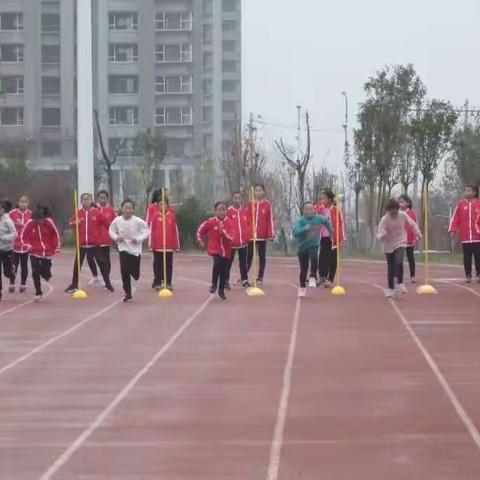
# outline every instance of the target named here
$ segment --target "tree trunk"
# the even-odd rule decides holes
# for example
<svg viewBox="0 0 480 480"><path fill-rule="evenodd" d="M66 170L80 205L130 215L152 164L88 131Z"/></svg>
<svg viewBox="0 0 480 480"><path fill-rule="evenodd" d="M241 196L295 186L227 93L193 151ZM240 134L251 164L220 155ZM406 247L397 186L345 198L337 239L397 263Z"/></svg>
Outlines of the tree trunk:
<svg viewBox="0 0 480 480"><path fill-rule="evenodd" d="M285 254L288 254L288 244L284 227L281 227L280 233L282 234L280 235L282 244L284 251Z"/></svg>
<svg viewBox="0 0 480 480"><path fill-rule="evenodd" d="M106 165L106 170L108 186L109 193L112 205L114 202L114 195L113 178L113 174L112 167L109 163L107 164Z"/></svg>

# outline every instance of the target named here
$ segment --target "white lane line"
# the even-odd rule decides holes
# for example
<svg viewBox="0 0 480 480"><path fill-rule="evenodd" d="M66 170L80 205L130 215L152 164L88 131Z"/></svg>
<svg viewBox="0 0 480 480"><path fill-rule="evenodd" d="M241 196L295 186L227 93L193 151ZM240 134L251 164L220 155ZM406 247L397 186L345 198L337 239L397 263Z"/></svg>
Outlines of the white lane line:
<svg viewBox="0 0 480 480"><path fill-rule="evenodd" d="M298 328L301 308L301 300L297 299L287 359L283 376L283 383L281 395L270 453L269 465L267 475L267 480L277 480L279 477L279 472L285 427L288 410L288 405L291 388L291 380L297 341Z"/></svg>
<svg viewBox="0 0 480 480"><path fill-rule="evenodd" d="M470 417L439 368L437 364L411 326L393 299L389 299L389 302L398 317L412 338L446 394L454 408L458 416L465 426L477 448L480 450L480 433L472 419ZM383 290L383 288L377 285L373 285L377 288Z"/></svg>
<svg viewBox="0 0 480 480"><path fill-rule="evenodd" d="M410 321L409 324L412 325L420 325L418 326L426 325L424 326L433 325L437 326L446 325L459 325L472 324L476 322L471 321L441 321L437 321L433 320L431 321L425 320L427 321L423 321L419 320L421 321Z"/></svg>
<svg viewBox="0 0 480 480"><path fill-rule="evenodd" d="M453 284L457 287L468 291L474 295L480 298L480 293L473 289L474 288L467 287L463 285L457 283Z"/></svg>
<svg viewBox="0 0 480 480"><path fill-rule="evenodd" d="M117 395L94 420L50 466L44 474L40 478L40 480L49 480L62 466L66 464L75 453L102 424L105 420L125 398L129 395L136 385L149 371L171 348L174 344L190 326L194 321L203 311L215 296L211 295L181 326L168 341L152 358L124 387Z"/></svg>
<svg viewBox="0 0 480 480"><path fill-rule="evenodd" d="M0 317L2 317L10 313L12 313L22 308L35 302L33 298L30 300L26 301L14 307L4 311L0 312ZM49 290L45 296L44 294L44 298L46 298L52 294L54 290L53 286L52 286L48 284L46 285Z"/></svg>

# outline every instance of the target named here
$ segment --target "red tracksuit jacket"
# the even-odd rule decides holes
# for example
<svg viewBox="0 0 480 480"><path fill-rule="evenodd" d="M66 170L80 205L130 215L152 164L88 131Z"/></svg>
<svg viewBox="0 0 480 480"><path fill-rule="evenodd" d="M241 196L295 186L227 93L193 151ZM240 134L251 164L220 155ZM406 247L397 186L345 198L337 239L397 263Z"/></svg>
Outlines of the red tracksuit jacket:
<svg viewBox="0 0 480 480"><path fill-rule="evenodd" d="M333 231L332 238L331 237L333 247L336 248L337 244L337 236L341 244L341 242L345 241L345 237L343 219L342 214L338 207L334 205L328 208L322 204L317 204L315 208L318 214L326 216L330 220L332 227ZM330 237L328 230L322 225L320 229L321 233L321 237ZM338 236L337 233L337 215L339 215L338 222Z"/></svg>
<svg viewBox="0 0 480 480"><path fill-rule="evenodd" d="M104 223L104 220L99 209L92 207L91 209L87 210L82 209L78 210L79 224L80 247L91 247L100 245L101 228ZM70 222L70 226L75 227L75 216L72 216Z"/></svg>
<svg viewBox="0 0 480 480"><path fill-rule="evenodd" d="M251 217L251 212L246 208L241 208L237 210L234 206L230 206L227 211L227 215L232 221L233 226L234 230L234 237L232 241L232 248L236 249L244 247L249 243L252 238Z"/></svg>
<svg viewBox="0 0 480 480"><path fill-rule="evenodd" d="M99 210L103 218L103 222L100 229L100 236L99 241L101 246L109 246L112 244L112 240L109 234L109 228L114 219L118 216L115 210L112 206L109 205L105 207L98 207L98 211Z"/></svg>
<svg viewBox="0 0 480 480"><path fill-rule="evenodd" d="M232 220L227 216L223 221L216 217L212 217L201 224L197 231L197 239L199 243L207 240L207 252L210 256L219 255L230 260L232 253L232 243L234 236L234 228Z"/></svg>
<svg viewBox="0 0 480 480"><path fill-rule="evenodd" d="M41 258L51 258L60 249L60 236L54 221L50 218L46 218L38 223L32 220L29 221L23 230L21 239L24 244L28 246L30 253L30 255Z"/></svg>
<svg viewBox="0 0 480 480"><path fill-rule="evenodd" d="M14 241L14 245L13 250L17 253L27 253L28 251L27 247L22 243L21 239L21 235L24 228L32 216L32 212L28 209L23 212L17 208L10 211L9 215L15 226L17 232L17 236Z"/></svg>
<svg viewBox="0 0 480 480"><path fill-rule="evenodd" d="M405 227L407 232L407 247L411 247L415 245L417 241L417 236L414 231L412 227L407 223ZM414 210L410 209L407 209L406 212L409 217L416 223L418 224L417 216Z"/></svg>
<svg viewBox="0 0 480 480"><path fill-rule="evenodd" d="M146 222L148 226L150 226L153 215L158 211L160 211L157 203L153 203L148 206L145 218L145 222ZM169 205L168 210L176 215L176 213L175 209L171 206L170 207Z"/></svg>
<svg viewBox="0 0 480 480"><path fill-rule="evenodd" d="M163 214L157 207L156 211L152 212L150 218L150 230L149 245L152 250L157 251L163 251L164 246L163 229ZM170 210L166 212L166 250L171 252L180 250L180 245L178 229L176 221L176 214Z"/></svg>
<svg viewBox="0 0 480 480"><path fill-rule="evenodd" d="M257 240L273 240L275 236L275 232L274 227L272 210L271 203L267 199L263 199L258 202L255 202L255 220L256 232ZM251 201L248 205L248 209L250 217L252 216L252 205ZM253 228L252 233L253 235Z"/></svg>
<svg viewBox="0 0 480 480"><path fill-rule="evenodd" d="M463 199L458 204L452 217L449 229L449 233L459 233L459 238L462 243L469 243L480 242L480 232L476 225L477 220L480 216L480 199L475 199L470 201Z"/></svg>

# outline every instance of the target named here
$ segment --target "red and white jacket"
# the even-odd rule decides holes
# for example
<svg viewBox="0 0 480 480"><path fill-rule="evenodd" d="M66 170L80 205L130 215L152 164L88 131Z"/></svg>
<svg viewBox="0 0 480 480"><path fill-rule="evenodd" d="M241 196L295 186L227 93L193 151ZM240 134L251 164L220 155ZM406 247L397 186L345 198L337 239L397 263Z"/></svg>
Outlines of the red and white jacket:
<svg viewBox="0 0 480 480"><path fill-rule="evenodd" d="M147 210L145 218L145 222L146 222L149 227L153 216L156 212L161 211L156 203L152 203L154 204L149 204ZM176 213L175 209L171 206L169 206L167 211L171 212L176 215Z"/></svg>
<svg viewBox="0 0 480 480"><path fill-rule="evenodd" d="M413 247L417 242L418 238L412 226L408 223L407 222L405 228L407 232L407 247ZM418 221L417 216L414 210L410 209L408 209L404 212L418 225Z"/></svg>
<svg viewBox="0 0 480 480"><path fill-rule="evenodd" d="M232 241L232 248L236 249L244 247L248 245L252 238L251 217L251 210L249 215L249 209L243 208L237 209L231 205L227 210L227 215L232 221L234 229L234 237Z"/></svg>
<svg viewBox="0 0 480 480"><path fill-rule="evenodd" d="M104 223L104 219L99 209L94 207L93 207L88 210L82 209L78 209L80 246L83 247L92 247L100 245L100 239L102 226ZM75 216L72 217L68 225L75 227Z"/></svg>
<svg viewBox="0 0 480 480"><path fill-rule="evenodd" d="M149 247L154 251L163 251L164 246L163 227L163 213L157 208L156 212L152 212L150 219L150 228ZM166 245L166 251L172 252L180 250L180 245L178 229L176 221L176 216L174 212L170 210L168 210L165 217Z"/></svg>
<svg viewBox="0 0 480 480"><path fill-rule="evenodd" d="M21 239L21 235L23 230L28 222L32 216L32 212L28 209L23 212L17 208L10 211L9 215L15 226L17 232L17 236L14 241L14 245L13 250L17 253L27 253L28 251L27 247L22 243Z"/></svg>
<svg viewBox="0 0 480 480"><path fill-rule="evenodd" d="M44 218L40 223L33 220L29 220L22 232L21 240L29 248L30 255L41 258L51 258L60 250L60 236L54 221L50 218Z"/></svg>
<svg viewBox="0 0 480 480"><path fill-rule="evenodd" d="M480 242L480 231L476 224L480 215L480 199L469 200L463 199L458 203L451 220L449 229L449 233L458 233L460 241L463 243L471 243Z"/></svg>
<svg viewBox="0 0 480 480"><path fill-rule="evenodd" d="M256 232L256 240L262 241L265 240L273 240L275 236L275 233L271 203L266 198L255 203L255 213L254 213ZM250 217L252 217L252 202L249 202L248 209ZM252 236L253 234L253 228L252 230Z"/></svg>
<svg viewBox="0 0 480 480"><path fill-rule="evenodd" d="M98 207L98 211L99 210L104 220L101 226L100 231L100 236L99 241L101 246L109 246L112 244L112 240L109 234L109 228L114 219L118 216L115 210L112 206L109 205L105 207Z"/></svg>
<svg viewBox="0 0 480 480"><path fill-rule="evenodd" d="M206 239L207 245L207 252L210 256L219 255L230 260L232 253L232 242L234 238L234 228L233 221L227 216L223 221L216 217L212 217L201 224L197 231L197 239L198 243L204 242Z"/></svg>
<svg viewBox="0 0 480 480"><path fill-rule="evenodd" d="M333 232L331 236L327 229L321 224L320 229L321 237L331 237L333 249L337 247L337 239L341 243L345 241L345 232L342 214L339 208L334 205L327 207L320 203L315 206L317 213L326 217L330 220L332 227ZM337 215L339 215L338 220L338 234L337 231Z"/></svg>

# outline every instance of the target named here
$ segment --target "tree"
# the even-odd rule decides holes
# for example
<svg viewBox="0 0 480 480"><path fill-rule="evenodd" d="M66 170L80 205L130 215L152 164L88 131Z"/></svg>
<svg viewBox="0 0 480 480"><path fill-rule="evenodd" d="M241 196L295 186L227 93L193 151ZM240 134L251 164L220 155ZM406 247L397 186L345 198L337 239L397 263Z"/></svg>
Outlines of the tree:
<svg viewBox="0 0 480 480"><path fill-rule="evenodd" d="M27 161L28 155L27 150L23 144L12 144L4 147L0 160L0 177L2 180L2 189L4 189L3 193L12 198L28 187L31 181L31 172Z"/></svg>
<svg viewBox="0 0 480 480"><path fill-rule="evenodd" d="M408 194L409 189L416 179L418 172L418 166L415 155L415 150L411 133L410 124L405 129L403 140L399 153L398 170L398 178L402 187L403 193Z"/></svg>
<svg viewBox="0 0 480 480"><path fill-rule="evenodd" d="M480 184L480 126L473 127L467 125L455 133L452 142L452 154L450 160L456 174L463 184L469 183Z"/></svg>

